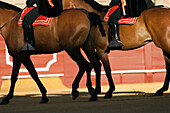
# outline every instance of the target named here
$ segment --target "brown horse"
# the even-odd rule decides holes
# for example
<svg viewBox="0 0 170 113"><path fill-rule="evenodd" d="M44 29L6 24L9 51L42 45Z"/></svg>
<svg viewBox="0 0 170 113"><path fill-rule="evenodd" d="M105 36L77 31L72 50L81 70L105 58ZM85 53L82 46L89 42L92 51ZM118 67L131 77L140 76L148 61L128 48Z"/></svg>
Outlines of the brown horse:
<svg viewBox="0 0 170 113"><path fill-rule="evenodd" d="M36 54L45 54L59 52L65 50L68 54L78 65L79 71L75 80L73 84L73 88L78 86L78 82L81 77L86 70L90 74L90 65L87 61L82 55L79 48L82 48L86 54L93 66L95 70L97 77L100 77L101 65L95 53L94 47L92 43L95 38L98 24L101 31L104 37L105 33L100 18L97 14L93 13L89 13L84 10L74 9L69 9L71 10L66 10L59 16L53 19L51 24L47 27L39 26L35 26L35 42L37 50ZM13 98L14 89L17 79L19 71L21 64L25 66L32 77L37 84L42 94L42 99L40 103L47 103L48 101L46 94L47 91L39 79L36 71L30 57L31 54L21 53L20 54L20 50L25 44L24 40L22 27L18 26L17 24L20 17L20 12L23 11L19 8L9 4L0 1L0 27L0 34L3 36L7 46L9 54L13 57L13 68L12 73L10 90L7 96L2 100L1 104L8 104L9 100ZM100 90L100 83L97 88ZM8 23L7 20L11 20Z"/></svg>
<svg viewBox="0 0 170 113"><path fill-rule="evenodd" d="M163 95L163 92L168 90L170 78L170 26L170 9L162 7L154 7L151 6L155 5L150 1L152 0L146 0L150 8L146 10L138 17L137 22L133 25L120 25L120 29L119 33L120 35L120 39L123 44L122 50L130 50L138 48L147 44L152 41L154 42L156 46L162 49L165 58L166 66L166 76L165 81L163 87L156 92L155 95ZM110 87L104 98L110 98L112 97L112 93L115 89L115 88L111 75L111 71L108 57L107 53L105 53L108 43L108 37L106 38L101 38L101 36L98 32L98 36L96 38L95 43L95 47L98 55L103 63L107 78L109 82ZM63 0L64 8L72 7L77 8L83 8L89 11L91 11L95 12L101 16L103 19L109 7L108 6L104 6L92 0ZM104 26L107 33L108 35L108 26L106 23Z"/></svg>

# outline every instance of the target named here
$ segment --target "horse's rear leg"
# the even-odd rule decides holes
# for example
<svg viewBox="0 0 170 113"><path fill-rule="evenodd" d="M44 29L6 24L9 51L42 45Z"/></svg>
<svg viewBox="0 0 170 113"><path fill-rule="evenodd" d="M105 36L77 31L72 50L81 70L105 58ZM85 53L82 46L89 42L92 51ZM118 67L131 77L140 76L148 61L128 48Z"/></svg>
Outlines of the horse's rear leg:
<svg viewBox="0 0 170 113"><path fill-rule="evenodd" d="M10 99L14 98L13 97L14 90L15 86L15 84L17 80L18 75L21 64L21 62L16 58L18 57L13 57L13 66L11 79L11 83L10 90L7 96L4 98L3 99L0 104L8 104Z"/></svg>
<svg viewBox="0 0 170 113"><path fill-rule="evenodd" d="M156 96L162 96L164 91L167 91L169 87L170 75L170 54L164 51L163 52L164 56L166 65L166 75L163 87L156 92L155 95Z"/></svg>
<svg viewBox="0 0 170 113"><path fill-rule="evenodd" d="M100 76L101 72L101 63L99 61L97 54L96 54L94 49L93 46L90 46L89 43L85 43L82 48L83 48L83 50L86 54L88 58L90 61L90 62L94 68L95 74L96 72L96 87L94 92L91 96L90 101L95 101L99 98L97 96L100 92L101 94L101 74Z"/></svg>
<svg viewBox="0 0 170 113"><path fill-rule="evenodd" d="M91 72L93 68L92 64L88 64L90 65L86 68L87 78L87 80L86 85L88 89L89 94L92 95L93 95L93 94L95 90L92 86L91 76Z"/></svg>
<svg viewBox="0 0 170 113"><path fill-rule="evenodd" d="M48 101L48 99L46 95L47 91L43 85L38 77L38 75L32 62L30 58L31 57L27 55L25 56L24 56L21 58L22 62L27 69L31 76L34 80L38 86L42 94L42 101L41 99L40 103L47 103Z"/></svg>
<svg viewBox="0 0 170 113"><path fill-rule="evenodd" d="M72 95L73 99L75 99L79 96L79 92L77 90L79 87L79 83L86 69L87 67L88 69L89 64L86 59L85 59L81 53L79 48L70 49L72 48L66 49L65 47L65 50L68 54L77 64L79 68L79 71L74 81L73 80L72 89Z"/></svg>

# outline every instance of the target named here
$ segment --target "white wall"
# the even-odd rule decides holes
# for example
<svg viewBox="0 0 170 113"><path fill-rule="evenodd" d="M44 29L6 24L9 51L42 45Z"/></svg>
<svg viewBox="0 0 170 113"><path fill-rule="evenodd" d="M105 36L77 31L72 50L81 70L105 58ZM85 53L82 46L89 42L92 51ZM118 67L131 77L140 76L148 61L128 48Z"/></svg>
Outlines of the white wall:
<svg viewBox="0 0 170 113"><path fill-rule="evenodd" d="M169 6L170 8L170 0L155 0L155 3L158 5L162 5Z"/></svg>
<svg viewBox="0 0 170 113"><path fill-rule="evenodd" d="M170 0L151 0L157 4L155 5L162 5L169 6L170 8ZM110 4L108 3L112 0L95 0L98 1L99 3L106 4Z"/></svg>
<svg viewBox="0 0 170 113"><path fill-rule="evenodd" d="M25 1L27 0L0 0L1 1L3 1L17 6L23 8L26 6Z"/></svg>

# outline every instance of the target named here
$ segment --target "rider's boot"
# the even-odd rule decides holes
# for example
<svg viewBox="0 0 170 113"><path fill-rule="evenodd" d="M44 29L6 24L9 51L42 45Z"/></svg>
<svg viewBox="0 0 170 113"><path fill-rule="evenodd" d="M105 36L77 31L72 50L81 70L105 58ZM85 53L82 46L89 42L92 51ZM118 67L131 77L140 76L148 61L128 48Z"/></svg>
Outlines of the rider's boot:
<svg viewBox="0 0 170 113"><path fill-rule="evenodd" d="M119 33L119 24L117 23L115 24L109 24L110 29L109 40L111 40L108 46L107 45L107 49L112 50L121 49L121 48L123 45L121 41L120 42Z"/></svg>
<svg viewBox="0 0 170 113"><path fill-rule="evenodd" d="M27 25L25 28L24 32L24 36L25 42L26 43L24 47L22 49L21 47L21 52L27 52L30 53L28 52L32 53L36 52L35 42L34 39L34 35L33 26L31 25Z"/></svg>

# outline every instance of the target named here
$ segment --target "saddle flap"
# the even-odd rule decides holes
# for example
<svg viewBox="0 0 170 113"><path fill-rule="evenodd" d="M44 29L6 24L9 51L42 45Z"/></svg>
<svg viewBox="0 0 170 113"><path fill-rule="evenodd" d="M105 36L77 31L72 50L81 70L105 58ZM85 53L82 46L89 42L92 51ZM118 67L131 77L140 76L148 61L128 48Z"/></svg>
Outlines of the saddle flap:
<svg viewBox="0 0 170 113"><path fill-rule="evenodd" d="M40 15L34 22L32 25L42 25L46 26L50 25L51 21L52 21L52 17L46 17L42 15ZM18 22L18 26L19 24L21 27L22 23L24 16L34 8L36 7L28 7L24 9Z"/></svg>

